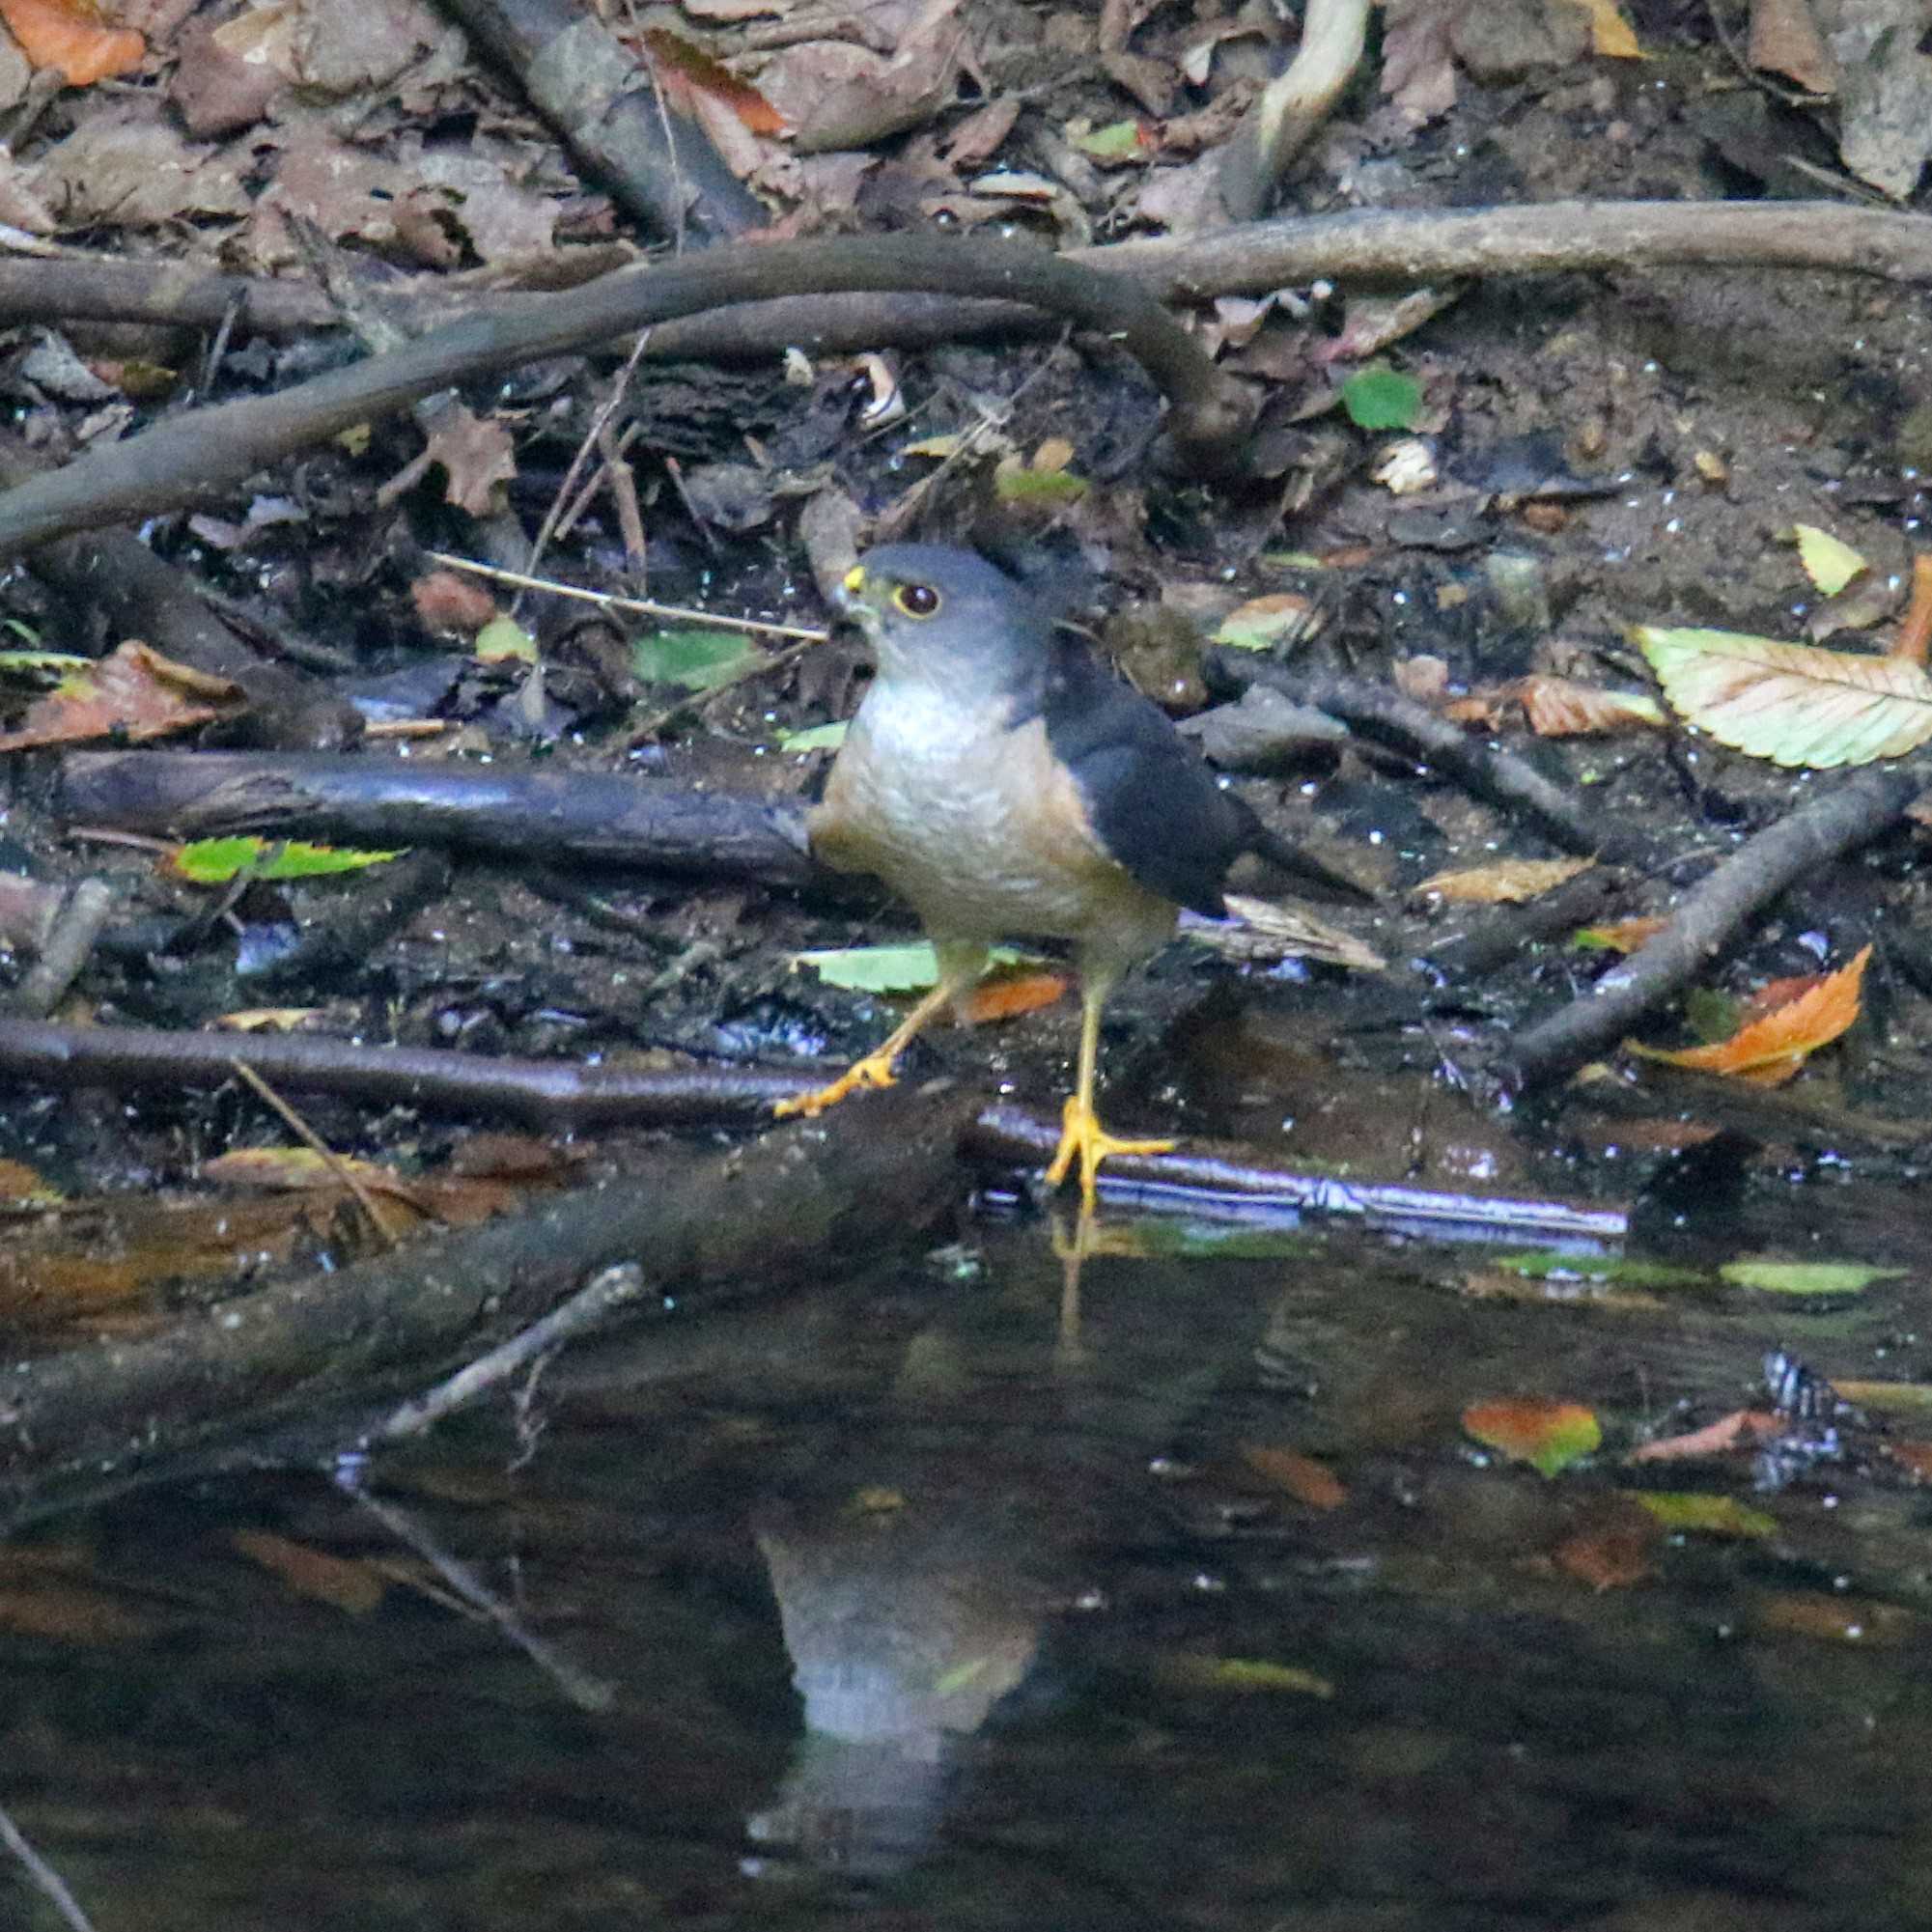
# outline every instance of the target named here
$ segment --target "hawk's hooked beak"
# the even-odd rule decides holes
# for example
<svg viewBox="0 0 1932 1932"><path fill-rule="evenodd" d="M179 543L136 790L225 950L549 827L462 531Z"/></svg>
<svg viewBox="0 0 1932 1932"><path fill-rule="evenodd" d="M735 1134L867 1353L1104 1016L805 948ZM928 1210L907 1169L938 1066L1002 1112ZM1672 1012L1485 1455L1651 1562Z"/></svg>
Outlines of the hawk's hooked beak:
<svg viewBox="0 0 1932 1932"><path fill-rule="evenodd" d="M854 564L848 572L833 593L831 601L840 613L849 618L854 616L862 605L866 575L862 566Z"/></svg>

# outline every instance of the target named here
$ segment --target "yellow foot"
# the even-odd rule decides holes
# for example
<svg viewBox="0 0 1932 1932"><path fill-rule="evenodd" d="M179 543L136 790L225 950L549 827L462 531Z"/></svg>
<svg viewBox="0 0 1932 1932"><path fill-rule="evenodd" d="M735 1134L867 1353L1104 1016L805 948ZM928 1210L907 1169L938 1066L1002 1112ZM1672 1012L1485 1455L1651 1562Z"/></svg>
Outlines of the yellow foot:
<svg viewBox="0 0 1932 1932"><path fill-rule="evenodd" d="M840 1077L822 1088L775 1103L774 1117L803 1116L813 1118L861 1089L882 1089L894 1085L893 1055L882 1052L870 1055L854 1063Z"/></svg>
<svg viewBox="0 0 1932 1932"><path fill-rule="evenodd" d="M1103 1129L1097 1115L1075 1095L1064 1104L1061 1142L1044 1179L1050 1188L1058 1188L1078 1159L1083 1207L1090 1212L1097 1201L1096 1180L1101 1161L1115 1155L1150 1155L1170 1152L1176 1143L1171 1140L1127 1140L1114 1137Z"/></svg>

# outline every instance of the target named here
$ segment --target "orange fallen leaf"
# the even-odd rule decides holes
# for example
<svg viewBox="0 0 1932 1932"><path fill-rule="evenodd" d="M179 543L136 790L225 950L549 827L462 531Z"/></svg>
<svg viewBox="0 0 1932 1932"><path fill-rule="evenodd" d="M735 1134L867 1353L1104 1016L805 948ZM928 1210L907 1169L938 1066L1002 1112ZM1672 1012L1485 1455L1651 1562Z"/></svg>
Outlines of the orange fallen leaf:
<svg viewBox="0 0 1932 1932"><path fill-rule="evenodd" d="M236 713L242 698L238 686L168 658L143 642L125 642L110 655L63 679L54 690L32 703L18 729L0 735L0 752L114 736L136 742L181 732Z"/></svg>
<svg viewBox="0 0 1932 1932"><path fill-rule="evenodd" d="M1347 1489L1329 1468L1316 1460L1294 1451L1264 1445L1246 1445L1242 1452L1244 1460L1255 1472L1306 1506L1324 1511L1335 1509L1348 1500Z"/></svg>
<svg viewBox="0 0 1932 1932"><path fill-rule="evenodd" d="M1638 950L1666 928L1669 921L1661 917L1637 916L1580 929L1575 937L1577 943L1628 954Z"/></svg>
<svg viewBox="0 0 1932 1932"><path fill-rule="evenodd" d="M1783 1432L1785 1423L1773 1412L1735 1411L1697 1430L1675 1437L1655 1440L1633 1450L1625 1460L1636 1463L1695 1459L1726 1453L1774 1439Z"/></svg>
<svg viewBox="0 0 1932 1932"><path fill-rule="evenodd" d="M1586 1406L1538 1397L1525 1397L1472 1404L1462 1413L1461 1425L1473 1439L1510 1458L1529 1464L1549 1477L1601 1446L1601 1427L1594 1413Z"/></svg>
<svg viewBox="0 0 1932 1932"><path fill-rule="evenodd" d="M0 16L33 67L58 69L69 87L82 87L136 70L146 56L146 43L141 34L105 25L92 8L71 4L67 0L0 0Z"/></svg>
<svg viewBox="0 0 1932 1932"><path fill-rule="evenodd" d="M1882 1445L1887 1456L1904 1468L1919 1481L1932 1480L1932 1442L1918 1441L1891 1441Z"/></svg>
<svg viewBox="0 0 1932 1932"><path fill-rule="evenodd" d="M961 1004L960 1013L965 1023L973 1025L1013 1018L1052 1005L1066 994L1069 980L1063 975L1043 970L996 976L977 985Z"/></svg>
<svg viewBox="0 0 1932 1932"><path fill-rule="evenodd" d="M762 93L698 47L666 29L649 29L640 37L654 71L673 101L687 89L724 102L751 132L773 137L786 131L787 123Z"/></svg>
<svg viewBox="0 0 1932 1932"><path fill-rule="evenodd" d="M1669 1051L1628 1041L1627 1049L1641 1057L1667 1064L1744 1078L1759 1084L1778 1086L1793 1077L1810 1053L1841 1036L1860 1017L1862 975L1873 948L1867 943L1848 966L1823 978L1785 1004L1742 1025L1729 1039L1708 1046Z"/></svg>

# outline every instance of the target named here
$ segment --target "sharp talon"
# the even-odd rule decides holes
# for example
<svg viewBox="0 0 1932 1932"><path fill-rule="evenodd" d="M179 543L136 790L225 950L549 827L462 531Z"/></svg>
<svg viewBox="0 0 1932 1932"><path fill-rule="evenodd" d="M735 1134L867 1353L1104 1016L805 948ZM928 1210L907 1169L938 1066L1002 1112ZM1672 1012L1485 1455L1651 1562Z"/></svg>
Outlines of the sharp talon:
<svg viewBox="0 0 1932 1932"><path fill-rule="evenodd" d="M1176 1143L1169 1139L1130 1140L1114 1137L1103 1129L1097 1115L1075 1095L1064 1106L1061 1140L1053 1160L1045 1173L1048 1188L1058 1188L1078 1160L1083 1206L1091 1212L1097 1201L1096 1180L1101 1162L1112 1156L1156 1155L1172 1151Z"/></svg>
<svg viewBox="0 0 1932 1932"><path fill-rule="evenodd" d="M855 1063L837 1078L821 1088L774 1103L773 1113L776 1118L798 1116L814 1118L858 1090L884 1088L895 1084L891 1057L874 1054Z"/></svg>

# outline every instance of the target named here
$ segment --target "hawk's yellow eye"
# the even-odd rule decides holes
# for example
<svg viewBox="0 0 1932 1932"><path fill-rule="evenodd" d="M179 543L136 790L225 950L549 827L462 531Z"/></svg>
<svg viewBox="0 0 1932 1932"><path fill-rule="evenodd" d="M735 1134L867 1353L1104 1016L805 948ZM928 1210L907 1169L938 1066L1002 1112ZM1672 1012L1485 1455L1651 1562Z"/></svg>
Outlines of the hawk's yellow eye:
<svg viewBox="0 0 1932 1932"><path fill-rule="evenodd" d="M906 584L898 587L893 594L893 603L903 614L917 619L927 619L937 614L942 602L938 592L928 584Z"/></svg>

